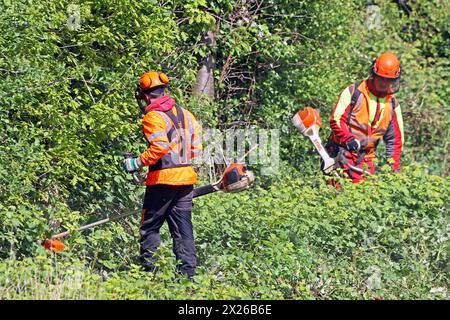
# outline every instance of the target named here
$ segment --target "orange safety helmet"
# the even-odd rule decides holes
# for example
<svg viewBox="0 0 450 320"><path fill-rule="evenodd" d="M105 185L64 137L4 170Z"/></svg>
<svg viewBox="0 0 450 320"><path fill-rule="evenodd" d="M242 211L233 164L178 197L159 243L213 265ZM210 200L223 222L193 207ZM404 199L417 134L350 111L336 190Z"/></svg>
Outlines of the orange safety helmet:
<svg viewBox="0 0 450 320"><path fill-rule="evenodd" d="M386 78L394 79L399 78L401 73L401 69L400 62L394 53L390 52L385 52L378 57L374 62L372 66L372 71L375 75Z"/></svg>
<svg viewBox="0 0 450 320"><path fill-rule="evenodd" d="M169 81L169 80L168 76L164 73L160 72L149 71L151 72L146 72L140 77L140 81L137 92L137 98L143 98L142 94L147 91L154 88L158 87L162 87L168 85Z"/></svg>
<svg viewBox="0 0 450 320"><path fill-rule="evenodd" d="M369 90L377 96L383 97L389 94L395 93L399 90L400 86L401 67L400 62L395 54L391 52L385 52L375 59L372 64L370 72Z"/></svg>

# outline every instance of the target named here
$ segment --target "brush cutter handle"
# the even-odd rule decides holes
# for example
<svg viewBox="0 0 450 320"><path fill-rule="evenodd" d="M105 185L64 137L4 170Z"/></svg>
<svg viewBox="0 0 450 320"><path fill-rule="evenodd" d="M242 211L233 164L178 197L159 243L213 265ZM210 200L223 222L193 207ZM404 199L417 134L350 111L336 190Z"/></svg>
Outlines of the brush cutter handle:
<svg viewBox="0 0 450 320"><path fill-rule="evenodd" d="M144 173L143 173L136 171L137 172L133 172L133 180L136 185L141 185L145 184L146 179L147 175Z"/></svg>
<svg viewBox="0 0 450 320"><path fill-rule="evenodd" d="M341 150L340 149L336 158L335 158L337 163L341 164L339 165L344 165L348 166L350 170L363 174L372 175L371 173L361 168L359 168L353 165L349 164L347 159L345 156L346 149L342 149Z"/></svg>
<svg viewBox="0 0 450 320"><path fill-rule="evenodd" d="M134 171L133 173L132 171L133 180L134 184L139 185L140 185L144 184L147 176L145 173L138 171ZM133 157L131 153L127 152L126 152L122 154L125 158L126 159L132 158Z"/></svg>
<svg viewBox="0 0 450 320"><path fill-rule="evenodd" d="M196 188L195 188L193 192L193 198L195 198L201 196L221 190L220 189L218 185L211 184L200 187Z"/></svg>
<svg viewBox="0 0 450 320"><path fill-rule="evenodd" d="M135 211L120 215L119 215L112 217L103 219L81 227L76 230L76 231L80 231L88 229L109 222L118 220L135 214ZM51 237L52 240L62 238L72 234L72 232L68 230L68 231L63 232L52 236Z"/></svg>

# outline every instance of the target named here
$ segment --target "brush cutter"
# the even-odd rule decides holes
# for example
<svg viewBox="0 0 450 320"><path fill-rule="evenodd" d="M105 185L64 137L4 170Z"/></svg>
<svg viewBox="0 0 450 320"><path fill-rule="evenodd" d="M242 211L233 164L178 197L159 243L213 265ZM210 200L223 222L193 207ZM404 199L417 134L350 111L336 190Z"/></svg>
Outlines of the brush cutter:
<svg viewBox="0 0 450 320"><path fill-rule="evenodd" d="M234 192L239 192L249 188L254 181L255 178L253 172L246 168L245 164L234 162L228 166L222 175L221 179L214 183L197 188L194 189L193 194L194 198L218 191L222 191L227 193ZM71 235L72 233L70 230L51 236L51 239L44 240L42 244L45 248L54 252L63 251L65 246L59 239ZM133 215L135 212L128 213L103 219L81 227L75 231L80 231L84 230ZM142 173L138 173L134 172L133 177L134 183L141 184L145 179Z"/></svg>
<svg viewBox="0 0 450 320"><path fill-rule="evenodd" d="M319 135L319 131L322 126L322 121L318 111L311 107L307 107L296 113L292 120L293 125L304 135L310 139L323 160L323 167L322 169L325 174L329 174L338 168L345 164L352 170L360 173L371 174L367 171L349 164L344 154L345 150L343 149L339 151L336 157L331 158L324 147L323 147L321 139Z"/></svg>

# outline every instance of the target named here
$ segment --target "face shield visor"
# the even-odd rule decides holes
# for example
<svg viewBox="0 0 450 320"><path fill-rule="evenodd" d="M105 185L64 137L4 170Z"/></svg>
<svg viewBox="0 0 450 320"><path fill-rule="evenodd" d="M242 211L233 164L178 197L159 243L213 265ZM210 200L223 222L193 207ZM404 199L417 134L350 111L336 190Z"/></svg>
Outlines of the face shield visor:
<svg viewBox="0 0 450 320"><path fill-rule="evenodd" d="M158 98L165 94L165 90L163 86L158 86L160 87L155 87L151 89L144 91L141 90L139 86L137 89L135 95L139 109L144 113L146 108L152 101L153 100Z"/></svg>
<svg viewBox="0 0 450 320"><path fill-rule="evenodd" d="M146 99L139 98L136 97L136 99L138 106L142 113L144 113L146 106L147 108L147 104L145 100Z"/></svg>
<svg viewBox="0 0 450 320"><path fill-rule="evenodd" d="M138 106L142 113L144 113L145 109L147 106L148 105L147 100L145 94L145 92L141 92L139 86L138 86L135 93L135 98L137 102Z"/></svg>
<svg viewBox="0 0 450 320"><path fill-rule="evenodd" d="M375 74L373 74L371 78L371 80L372 86L375 92L381 96L385 96L388 95L393 94L399 91L400 87L400 77L394 78L387 78L379 76Z"/></svg>

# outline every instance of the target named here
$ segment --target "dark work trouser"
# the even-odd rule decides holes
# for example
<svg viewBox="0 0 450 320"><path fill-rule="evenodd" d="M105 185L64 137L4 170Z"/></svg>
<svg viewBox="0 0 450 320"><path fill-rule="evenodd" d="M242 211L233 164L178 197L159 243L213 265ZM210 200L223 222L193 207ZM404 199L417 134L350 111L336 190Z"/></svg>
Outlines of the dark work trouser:
<svg viewBox="0 0 450 320"><path fill-rule="evenodd" d="M176 257L182 264L178 266L179 271L189 276L193 276L197 261L194 240L192 220L192 209L193 189L193 185L183 186L160 185L147 186L144 201L140 231L140 262L144 269L151 271L155 269L153 264L155 261L154 252L158 247L160 243L160 228L166 220L168 223L169 229L173 239L173 251Z"/></svg>

